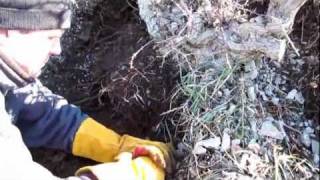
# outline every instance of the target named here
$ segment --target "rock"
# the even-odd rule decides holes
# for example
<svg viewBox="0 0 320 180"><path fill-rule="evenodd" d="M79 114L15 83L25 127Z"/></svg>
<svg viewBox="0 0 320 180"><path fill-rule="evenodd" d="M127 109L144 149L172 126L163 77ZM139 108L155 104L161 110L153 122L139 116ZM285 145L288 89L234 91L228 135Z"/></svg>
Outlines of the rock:
<svg viewBox="0 0 320 180"><path fill-rule="evenodd" d="M277 85L281 84L282 81L281 76L277 76L274 81L274 84Z"/></svg>
<svg viewBox="0 0 320 180"><path fill-rule="evenodd" d="M278 106L276 105L280 105L279 104L280 99L277 97L272 97L271 101L274 105Z"/></svg>
<svg viewBox="0 0 320 180"><path fill-rule="evenodd" d="M310 127L306 127L305 131L309 134L313 134L314 133L314 129Z"/></svg>
<svg viewBox="0 0 320 180"><path fill-rule="evenodd" d="M248 92L247 93L249 98L253 103L256 99L256 97L255 88L252 86L248 88Z"/></svg>
<svg viewBox="0 0 320 180"><path fill-rule="evenodd" d="M203 147L201 146L196 144L193 150L193 153L199 155L204 154L208 151Z"/></svg>
<svg viewBox="0 0 320 180"><path fill-rule="evenodd" d="M303 104L304 104L305 99L304 98L301 92L298 92L295 97L295 99L298 103Z"/></svg>
<svg viewBox="0 0 320 180"><path fill-rule="evenodd" d="M219 148L221 144L221 138L219 137L214 137L216 138L211 138L197 142L193 150L193 153L198 154L205 154L207 151L207 149L219 149Z"/></svg>
<svg viewBox="0 0 320 180"><path fill-rule="evenodd" d="M307 147L310 147L311 143L311 139L309 135L309 133L308 133L304 130L300 137L301 142Z"/></svg>
<svg viewBox="0 0 320 180"><path fill-rule="evenodd" d="M280 124L275 121L274 121L272 117L268 117L264 123L263 121L263 123L260 130L259 131L259 135L261 136L265 136L270 137L276 139L283 140L286 135L285 136L285 132L281 131Z"/></svg>
<svg viewBox="0 0 320 180"><path fill-rule="evenodd" d="M318 141L314 139L312 139L311 143L313 155L313 160L316 165L319 166L320 162L320 161L319 152L320 154L319 150L320 146L319 148L319 141Z"/></svg>
<svg viewBox="0 0 320 180"><path fill-rule="evenodd" d="M214 138L210 138L199 142L200 145L208 149L219 149L219 148L221 144L221 139L220 137L216 137Z"/></svg>
<svg viewBox="0 0 320 180"><path fill-rule="evenodd" d="M188 152L189 150L188 148L184 143L180 142L179 144L178 142L177 149L175 150L175 154L178 158L179 157L183 158Z"/></svg>
<svg viewBox="0 0 320 180"><path fill-rule="evenodd" d="M319 147L320 149L319 145L319 141L318 141L314 139L312 139L311 142L312 147L312 151L314 154L318 154L318 156L320 152L318 151L320 151Z"/></svg>
<svg viewBox="0 0 320 180"><path fill-rule="evenodd" d="M294 100L295 97L297 93L297 91L298 90L294 89L292 90L287 94L286 99L293 100Z"/></svg>
<svg viewBox="0 0 320 180"><path fill-rule="evenodd" d="M233 114L235 111L237 106L234 104L232 103L231 102L227 111L227 114Z"/></svg>
<svg viewBox="0 0 320 180"><path fill-rule="evenodd" d="M224 131L222 139L221 151L226 151L230 149L231 139L229 135L226 131Z"/></svg>
<svg viewBox="0 0 320 180"><path fill-rule="evenodd" d="M223 92L224 96L229 97L231 93L229 89L223 89Z"/></svg>
<svg viewBox="0 0 320 180"><path fill-rule="evenodd" d="M274 89L271 84L268 84L264 89L265 94L270 97L273 96L273 91Z"/></svg>
<svg viewBox="0 0 320 180"><path fill-rule="evenodd" d="M317 167L319 167L320 163L320 159L319 154L314 154L313 160Z"/></svg>
<svg viewBox="0 0 320 180"><path fill-rule="evenodd" d="M303 104L305 100L301 92L299 92L295 89L294 89L290 91L286 97L286 99L293 100L297 101L298 103Z"/></svg>
<svg viewBox="0 0 320 180"><path fill-rule="evenodd" d="M245 69L245 75L244 75L246 79L250 79L252 80L256 79L258 75L258 71L254 61L249 61L249 62L245 64L244 71Z"/></svg>

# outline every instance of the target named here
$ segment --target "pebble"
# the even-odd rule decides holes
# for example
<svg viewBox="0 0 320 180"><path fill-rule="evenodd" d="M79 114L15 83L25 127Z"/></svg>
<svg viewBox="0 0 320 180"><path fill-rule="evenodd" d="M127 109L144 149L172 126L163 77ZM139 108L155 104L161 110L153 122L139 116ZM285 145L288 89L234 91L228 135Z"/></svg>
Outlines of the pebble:
<svg viewBox="0 0 320 180"><path fill-rule="evenodd" d="M320 150L319 141L318 141L314 139L311 140L312 148L312 152L315 154L319 154L320 152L319 153Z"/></svg>
<svg viewBox="0 0 320 180"><path fill-rule="evenodd" d="M305 100L301 92L299 92L295 89L293 89L287 94L286 99L291 100L296 100L298 103L303 104Z"/></svg>
<svg viewBox="0 0 320 180"><path fill-rule="evenodd" d="M271 100L274 105L279 105L279 103L280 99L277 97L272 97L272 99Z"/></svg>
<svg viewBox="0 0 320 180"><path fill-rule="evenodd" d="M310 127L307 127L305 130L307 133L312 134L314 133L314 129Z"/></svg>
<svg viewBox="0 0 320 180"><path fill-rule="evenodd" d="M251 62L246 63L244 68L246 73L245 72L245 77L246 79L250 79L253 80L257 78L258 74L259 74L256 66L254 61L249 61Z"/></svg>
<svg viewBox="0 0 320 180"><path fill-rule="evenodd" d="M269 99L268 98L263 91L259 91L260 96L262 97L263 101L268 101Z"/></svg>
<svg viewBox="0 0 320 180"><path fill-rule="evenodd" d="M247 93L249 98L253 103L256 99L256 97L255 88L252 86L248 88L248 92Z"/></svg>
<svg viewBox="0 0 320 180"><path fill-rule="evenodd" d="M319 165L319 152L320 154L319 149L320 151L319 147L320 149L319 145L319 141L318 141L314 139L312 139L311 142L312 147L312 151L314 155L314 163L318 165Z"/></svg>
<svg viewBox="0 0 320 180"><path fill-rule="evenodd" d="M231 141L230 135L225 131L224 131L222 139L221 150L222 151L228 151L230 149Z"/></svg>
<svg viewBox="0 0 320 180"><path fill-rule="evenodd" d="M273 89L272 85L268 84L265 88L264 90L266 95L268 96L272 96L273 94L274 87Z"/></svg>
<svg viewBox="0 0 320 180"><path fill-rule="evenodd" d="M228 95L229 97L231 93L229 89L223 89L223 92L224 96L228 97Z"/></svg>
<svg viewBox="0 0 320 180"><path fill-rule="evenodd" d="M302 122L300 122L299 125L299 127L304 127L304 123Z"/></svg>
<svg viewBox="0 0 320 180"><path fill-rule="evenodd" d="M296 94L297 94L297 90L295 89L292 90L287 94L286 99L293 100L294 99Z"/></svg>
<svg viewBox="0 0 320 180"><path fill-rule="evenodd" d="M304 130L300 137L301 142L307 147L310 147L311 143L311 139L309 135L309 133L308 133Z"/></svg>
<svg viewBox="0 0 320 180"><path fill-rule="evenodd" d="M265 136L270 137L276 139L283 140L285 136L285 132L283 132L277 128L275 124L278 122L274 121L272 117L267 117L265 122L263 122L263 123L260 130L259 131L259 135L261 136Z"/></svg>
<svg viewBox="0 0 320 180"><path fill-rule="evenodd" d="M274 84L277 85L281 84L282 80L280 76L277 76L274 81Z"/></svg>

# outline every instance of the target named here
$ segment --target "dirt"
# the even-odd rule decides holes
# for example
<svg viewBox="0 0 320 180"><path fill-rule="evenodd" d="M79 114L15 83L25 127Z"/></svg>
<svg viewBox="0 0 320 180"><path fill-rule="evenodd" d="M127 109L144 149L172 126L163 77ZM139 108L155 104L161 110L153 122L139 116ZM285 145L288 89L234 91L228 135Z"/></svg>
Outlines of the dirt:
<svg viewBox="0 0 320 180"><path fill-rule="evenodd" d="M56 57L47 65L41 78L45 85L49 87L52 91L65 97L72 103L79 105L83 111L106 126L122 134L128 134L140 137L161 140L165 140L163 129L158 126L164 118L161 114L169 109L171 95L177 79L176 69L173 63L156 56L157 48L150 38L138 16L138 11L133 7L134 3L123 0L115 2L111 1L102 1L95 6L84 4L80 4L84 9L78 9L73 26L63 39L63 52L60 57ZM76 169L85 165L97 163L81 158L77 158L59 151L43 149L33 149L32 153L35 160L45 166L56 175L63 177L73 175Z"/></svg>
<svg viewBox="0 0 320 180"><path fill-rule="evenodd" d="M145 25L139 16L137 4L132 0L111 1L107 0L95 1L79 0L72 28L68 31L63 39L63 52L61 56L52 58L41 77L43 83L56 93L64 96L72 103L80 106L83 110L106 126L111 128L122 134L126 133L144 138L167 140L163 120L169 118L160 114L170 109L174 88L179 80L179 70L174 62L162 57L158 57L158 44L149 37ZM260 108L264 109L276 119L282 120L291 127L285 129L290 140L290 144L285 141L280 143L285 149L279 153L293 152L304 158L303 162L297 161L293 164L312 162L312 147L305 147L300 141L299 132L311 127L314 131L312 138L319 140L319 107L320 103L319 88L319 49L319 38L313 30L319 28L319 17L313 16L313 12L317 12L316 7L312 5L313 1L309 1L298 13L293 31L290 37L300 51L301 57L297 56L290 45L284 61L278 67L276 62L265 58L261 60L263 67L259 70L257 78L251 82L266 85L274 83L273 75L281 75L284 71L287 79L284 88L285 95L271 94L280 98L280 104L276 105L270 100L264 101L260 93L256 93ZM231 175L250 175L250 169L240 169L223 151L208 149L207 154L196 155L192 153L195 137L200 136L200 140L210 137L213 131L218 138L225 132L216 133L216 128L224 129L225 122L215 124L204 121L197 125L193 120L191 115L174 118L179 123L166 121L176 132L172 132L181 142L176 144L177 148L178 167L175 179L197 179L200 173L209 177L219 177ZM45 166L56 175L63 177L71 176L79 167L96 164L95 162L58 151L45 149L33 149L32 153L35 160ZM248 139L231 136L240 142L236 148L242 148L248 154L237 154L237 158L245 163L245 155L249 157L258 158L261 166L270 170L274 167L272 163L273 156L270 150L277 144L274 140L266 138L260 138L253 144L264 150L259 153L250 153L256 151L246 147L253 135L248 133ZM217 104L226 105L230 101L235 104L243 100L234 93L241 88L246 88L253 84L241 84L240 77L231 77L237 80L232 81L230 87L223 87L231 90L231 97L227 97L224 91L219 91L223 96L214 98ZM286 100L285 94L295 88L302 92L305 101L303 105ZM253 4L249 9L257 8L257 13L264 13L267 9L266 5L270 1L263 1ZM248 110L248 121L253 119L258 127L263 123L262 112L257 112L252 118ZM234 113L229 118L236 118L228 126L241 124L239 113ZM193 104L191 100L184 104L185 96L178 100L188 108ZM218 105L209 101L209 113ZM213 67L218 73L223 67L217 65ZM301 67L296 65L300 58L304 63ZM245 74L244 69L240 68L237 73L241 75ZM245 125L243 129L250 132L250 125ZM271 163L264 160L267 156L271 158ZM204 69L212 68L203 63ZM298 177L306 174L295 172ZM264 85L259 91L265 92ZM243 90L245 100L247 91ZM271 77L270 83L265 79ZM255 16L254 12L248 16ZM224 99L228 100L225 104Z"/></svg>

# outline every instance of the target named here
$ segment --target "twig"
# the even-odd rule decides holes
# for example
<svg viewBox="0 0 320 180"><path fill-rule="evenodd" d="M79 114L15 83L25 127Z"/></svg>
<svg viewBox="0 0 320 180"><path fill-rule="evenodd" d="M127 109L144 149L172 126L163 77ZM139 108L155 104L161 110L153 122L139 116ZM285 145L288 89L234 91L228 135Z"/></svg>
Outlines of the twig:
<svg viewBox="0 0 320 180"><path fill-rule="evenodd" d="M130 63L130 69L135 69L134 65L134 61L139 53L146 47L151 44L154 40L152 40L148 42L144 45L137 51L131 56L131 59L129 65Z"/></svg>

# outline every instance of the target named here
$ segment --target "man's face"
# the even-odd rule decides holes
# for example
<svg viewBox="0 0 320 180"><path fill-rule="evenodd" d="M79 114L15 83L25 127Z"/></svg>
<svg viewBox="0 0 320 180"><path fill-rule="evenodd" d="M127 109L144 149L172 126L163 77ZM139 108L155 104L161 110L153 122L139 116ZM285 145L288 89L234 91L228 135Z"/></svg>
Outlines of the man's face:
<svg viewBox="0 0 320 180"><path fill-rule="evenodd" d="M0 49L11 61L15 61L30 77L35 77L39 75L41 71L41 69L49 59L50 55L56 55L60 54L61 50L60 43L60 38L65 30L45 30L31 31L11 30L7 30L5 38L1 37L0 41Z"/></svg>

